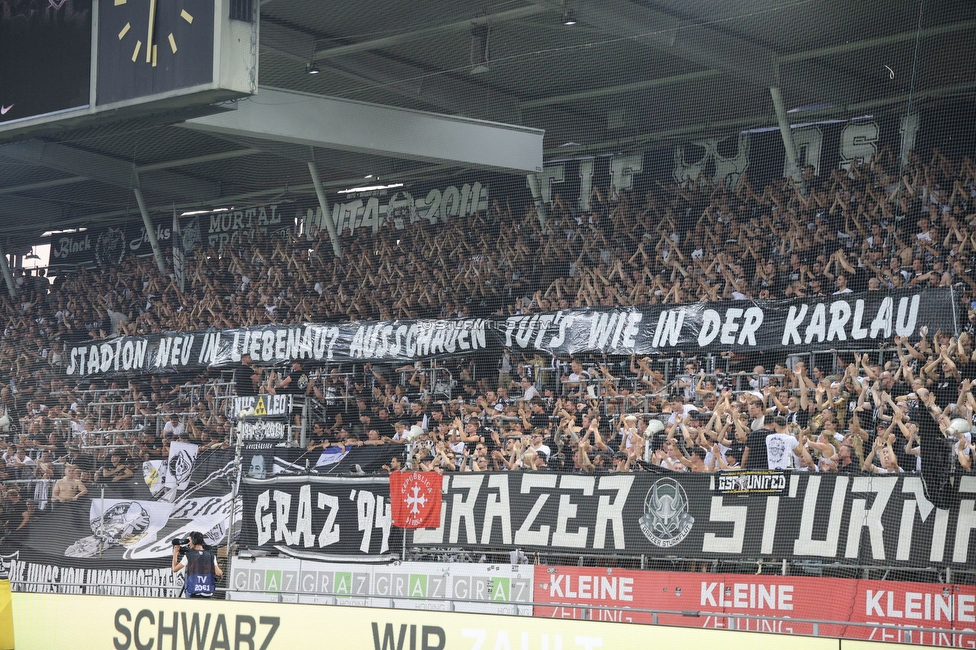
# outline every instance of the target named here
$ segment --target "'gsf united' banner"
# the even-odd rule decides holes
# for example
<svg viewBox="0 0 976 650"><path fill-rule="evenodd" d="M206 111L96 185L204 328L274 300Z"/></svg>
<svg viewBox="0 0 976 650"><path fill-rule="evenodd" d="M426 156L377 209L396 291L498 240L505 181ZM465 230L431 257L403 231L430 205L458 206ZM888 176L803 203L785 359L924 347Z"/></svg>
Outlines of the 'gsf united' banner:
<svg viewBox="0 0 976 650"><path fill-rule="evenodd" d="M916 340L922 327L955 334L957 329L952 289L929 289L921 291L871 292L789 301L736 301L627 308L574 309L505 318L427 319L319 324L313 323L171 333L110 339L73 346L66 351L66 374L77 376L95 376L119 373L160 373L237 365L245 353L260 364L282 364L294 360L324 363L377 361L408 362L420 359L463 355L501 346L528 351L544 351L554 354L601 353L618 355L716 351L792 350L821 345L833 348L868 348L902 335Z"/></svg>

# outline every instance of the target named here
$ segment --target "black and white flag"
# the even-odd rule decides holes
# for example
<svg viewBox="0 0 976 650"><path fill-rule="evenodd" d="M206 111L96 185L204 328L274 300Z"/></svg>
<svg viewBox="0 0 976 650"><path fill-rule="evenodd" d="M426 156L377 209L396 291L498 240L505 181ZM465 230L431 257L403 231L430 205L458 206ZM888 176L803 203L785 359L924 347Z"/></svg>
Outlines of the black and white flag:
<svg viewBox="0 0 976 650"><path fill-rule="evenodd" d="M181 295L185 290L185 257L179 218L174 206L173 215L172 242L174 278Z"/></svg>

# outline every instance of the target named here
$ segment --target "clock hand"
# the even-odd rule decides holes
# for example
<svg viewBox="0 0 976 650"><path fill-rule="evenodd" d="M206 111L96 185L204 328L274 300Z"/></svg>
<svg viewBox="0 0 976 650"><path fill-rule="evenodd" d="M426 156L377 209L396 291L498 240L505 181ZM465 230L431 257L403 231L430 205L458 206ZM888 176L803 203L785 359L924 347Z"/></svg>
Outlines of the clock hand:
<svg viewBox="0 0 976 650"><path fill-rule="evenodd" d="M152 49L154 34L154 28L156 8L157 0L150 0L149 22L148 27L146 58L146 63L151 63L152 59Z"/></svg>

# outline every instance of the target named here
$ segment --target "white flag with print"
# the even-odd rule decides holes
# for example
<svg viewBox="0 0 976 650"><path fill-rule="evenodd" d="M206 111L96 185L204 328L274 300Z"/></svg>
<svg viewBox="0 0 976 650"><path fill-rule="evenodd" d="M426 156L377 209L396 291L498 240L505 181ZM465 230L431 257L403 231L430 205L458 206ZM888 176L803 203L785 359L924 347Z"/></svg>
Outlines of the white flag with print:
<svg viewBox="0 0 976 650"><path fill-rule="evenodd" d="M198 453L198 445L175 441L170 444L170 451L167 466L168 470L167 487L171 490L183 490L188 486L194 463Z"/></svg>

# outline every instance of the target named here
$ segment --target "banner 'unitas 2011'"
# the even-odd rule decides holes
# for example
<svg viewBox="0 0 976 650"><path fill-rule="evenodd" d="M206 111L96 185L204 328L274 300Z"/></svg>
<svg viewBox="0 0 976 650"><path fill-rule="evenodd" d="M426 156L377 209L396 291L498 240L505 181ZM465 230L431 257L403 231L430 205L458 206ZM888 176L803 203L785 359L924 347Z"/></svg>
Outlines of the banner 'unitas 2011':
<svg viewBox="0 0 976 650"><path fill-rule="evenodd" d="M471 354L487 349L508 348L564 355L593 352L619 355L711 351L791 350L817 345L833 348L866 348L901 335L915 340L924 325L931 332L957 333L952 289L931 289L923 291L870 292L791 301L738 301L635 308L575 309L504 318L436 319L304 324L184 332L110 339L67 348L65 372L70 376L91 376L124 373L164 372L235 366L246 353L259 364L282 364L294 360L322 363L358 361L396 362Z"/></svg>

